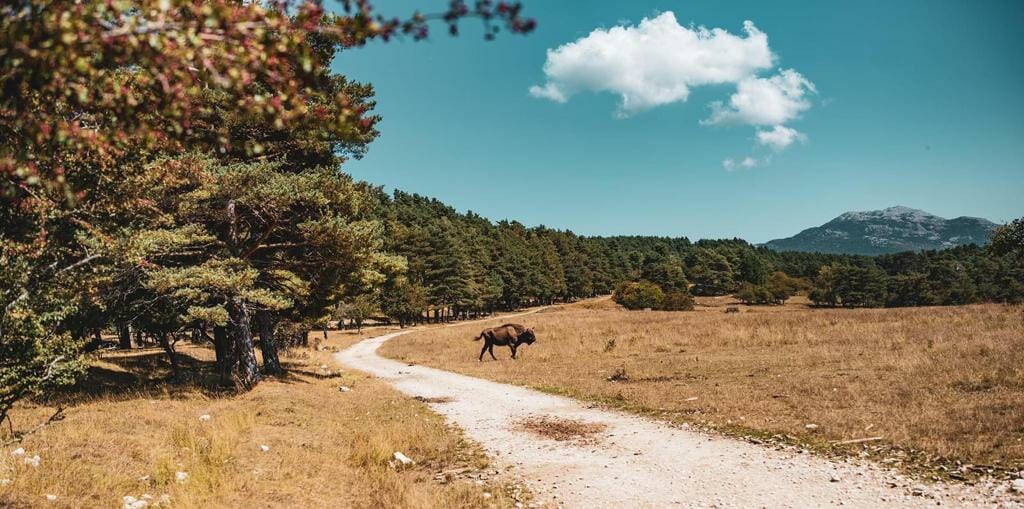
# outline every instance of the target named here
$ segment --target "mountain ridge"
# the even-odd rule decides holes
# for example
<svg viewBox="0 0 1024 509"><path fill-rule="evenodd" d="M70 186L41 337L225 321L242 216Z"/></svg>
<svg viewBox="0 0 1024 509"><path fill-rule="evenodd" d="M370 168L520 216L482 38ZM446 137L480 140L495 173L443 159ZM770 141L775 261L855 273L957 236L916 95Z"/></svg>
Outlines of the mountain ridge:
<svg viewBox="0 0 1024 509"><path fill-rule="evenodd" d="M771 240L762 245L774 250L869 255L887 254L896 252L946 249L962 245L987 243L997 224L984 218L967 216L946 219L919 209L898 205L879 210L845 212L821 226L808 228L791 237Z"/></svg>

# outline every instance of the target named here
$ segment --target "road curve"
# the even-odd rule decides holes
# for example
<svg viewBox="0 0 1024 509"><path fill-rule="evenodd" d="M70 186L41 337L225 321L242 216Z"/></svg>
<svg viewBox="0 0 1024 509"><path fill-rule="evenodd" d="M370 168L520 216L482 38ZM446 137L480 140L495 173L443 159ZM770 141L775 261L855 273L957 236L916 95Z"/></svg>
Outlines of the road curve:
<svg viewBox="0 0 1024 509"><path fill-rule="evenodd" d="M450 399L430 406L465 431L468 437L480 443L499 467L511 467L542 503L554 503L572 508L675 507L930 507L1021 506L1019 502L964 485L930 485L911 488L911 482L896 474L867 464L835 461L794 451L781 451L725 437L671 426L638 416L590 407L576 400L417 365L413 366L379 356L376 352L382 343L412 331L402 331L364 340L335 355L340 364L381 377L406 395ZM603 424L606 428L589 445L548 439L519 429L518 422L539 415Z"/></svg>

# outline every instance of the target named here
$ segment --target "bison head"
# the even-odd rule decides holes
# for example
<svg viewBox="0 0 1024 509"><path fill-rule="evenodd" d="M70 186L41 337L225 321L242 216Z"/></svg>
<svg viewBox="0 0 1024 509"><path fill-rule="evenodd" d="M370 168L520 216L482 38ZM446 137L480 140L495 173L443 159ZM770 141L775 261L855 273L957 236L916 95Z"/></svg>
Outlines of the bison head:
<svg viewBox="0 0 1024 509"><path fill-rule="evenodd" d="M533 329L528 327L523 333L519 335L520 342L527 344L532 344L536 341L536 337Z"/></svg>

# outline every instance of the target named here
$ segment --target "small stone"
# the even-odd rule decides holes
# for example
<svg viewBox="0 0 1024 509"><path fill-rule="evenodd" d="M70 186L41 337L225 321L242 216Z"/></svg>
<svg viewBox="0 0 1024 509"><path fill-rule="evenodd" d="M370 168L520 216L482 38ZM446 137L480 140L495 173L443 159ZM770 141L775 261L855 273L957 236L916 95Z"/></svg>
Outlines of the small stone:
<svg viewBox="0 0 1024 509"><path fill-rule="evenodd" d="M1016 492L1020 493L1024 493L1024 478L1020 478L1015 480L1011 484L1011 489Z"/></svg>
<svg viewBox="0 0 1024 509"><path fill-rule="evenodd" d="M0 486L5 486L11 484L12 481L9 479L3 478L5 479L0 479Z"/></svg>
<svg viewBox="0 0 1024 509"><path fill-rule="evenodd" d="M24 456L25 452L24 448L20 447L11 452L12 456Z"/></svg>
<svg viewBox="0 0 1024 509"><path fill-rule="evenodd" d="M36 469L40 464L41 459L39 455L35 455L32 457L28 457L24 458L24 464L28 465Z"/></svg>
<svg viewBox="0 0 1024 509"><path fill-rule="evenodd" d="M189 476L188 472L178 471L175 476L177 482L182 483L187 481Z"/></svg>
<svg viewBox="0 0 1024 509"><path fill-rule="evenodd" d="M339 389L339 391L344 393L346 392L350 392L351 390L352 389L346 386L340 386Z"/></svg>
<svg viewBox="0 0 1024 509"><path fill-rule="evenodd" d="M211 420L211 416L208 414L204 414L200 416L199 415L199 420L205 422L209 421Z"/></svg>
<svg viewBox="0 0 1024 509"><path fill-rule="evenodd" d="M916 485L911 488L911 494L915 496L925 496L927 493L927 488L923 485Z"/></svg>
<svg viewBox="0 0 1024 509"><path fill-rule="evenodd" d="M814 430L818 429L818 425L816 424L810 423L805 425L805 429L813 431Z"/></svg>
<svg viewBox="0 0 1024 509"><path fill-rule="evenodd" d="M830 477L830 482L831 482L835 483L840 482L840 478L837 476L834 475Z"/></svg>
<svg viewBox="0 0 1024 509"><path fill-rule="evenodd" d="M488 499L492 497L492 494L488 492L484 492L482 495L484 499Z"/></svg>
<svg viewBox="0 0 1024 509"><path fill-rule="evenodd" d="M261 444L260 446L259 444L259 449L263 452L269 452L271 448L269 447L271 446Z"/></svg>
<svg viewBox="0 0 1024 509"><path fill-rule="evenodd" d="M58 497L55 495L51 494L47 494L46 497L47 500L51 502L52 502L56 501Z"/></svg>
<svg viewBox="0 0 1024 509"><path fill-rule="evenodd" d="M393 456L394 456L395 460L399 461L403 465L410 465L416 463L401 452L396 451Z"/></svg>

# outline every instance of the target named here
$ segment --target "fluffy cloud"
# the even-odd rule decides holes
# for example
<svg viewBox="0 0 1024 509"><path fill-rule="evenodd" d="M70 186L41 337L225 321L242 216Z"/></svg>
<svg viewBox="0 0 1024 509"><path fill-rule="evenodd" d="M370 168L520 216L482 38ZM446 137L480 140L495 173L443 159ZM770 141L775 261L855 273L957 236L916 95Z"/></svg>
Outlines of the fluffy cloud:
<svg viewBox="0 0 1024 509"><path fill-rule="evenodd" d="M710 104L711 116L700 123L706 125L747 125L756 127L756 143L778 153L795 143L807 141L806 135L784 124L798 118L811 107L811 96L817 93L815 85L794 69L783 69L772 75L766 72L773 67L775 56L769 47L767 35L749 21L744 22L742 35L737 35L720 28L688 27L680 25L671 11L652 18L645 18L637 25L620 22L621 26L595 30L586 36L548 51L544 69L546 83L529 88L531 96L564 103L583 91L614 93L621 97L616 114L625 117L656 107L677 102L685 102L694 87L719 84L734 84L736 89L727 102L717 101ZM765 157L723 160L722 165L728 171L753 168L770 164L771 154Z"/></svg>
<svg viewBox="0 0 1024 509"><path fill-rule="evenodd" d="M768 78L748 77L739 81L736 92L730 98L728 106L719 101L712 103L712 116L703 122L708 124L739 123L755 125L779 125L794 119L812 106L807 96L817 92L814 84L798 72L791 69L787 69L774 76Z"/></svg>
<svg viewBox="0 0 1024 509"><path fill-rule="evenodd" d="M806 135L794 129L781 125L776 125L770 130L758 130L756 134L757 141L759 144L767 146L778 152L783 150L795 142L799 141L802 142L806 141Z"/></svg>
<svg viewBox="0 0 1024 509"><path fill-rule="evenodd" d="M671 11L650 19L645 18L637 26L618 26L608 29L597 29L587 36L548 51L544 69L547 81L544 85L531 87L529 92L534 96L564 103L579 91L611 92L620 95L619 115L626 116L658 106L687 100L691 87L712 84L743 83L758 71L771 68L774 57L768 46L767 35L759 30L749 20L744 23L745 37L732 34L720 28L686 27L679 24Z"/></svg>

